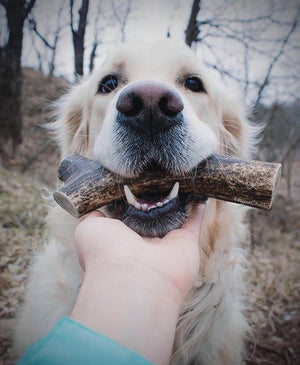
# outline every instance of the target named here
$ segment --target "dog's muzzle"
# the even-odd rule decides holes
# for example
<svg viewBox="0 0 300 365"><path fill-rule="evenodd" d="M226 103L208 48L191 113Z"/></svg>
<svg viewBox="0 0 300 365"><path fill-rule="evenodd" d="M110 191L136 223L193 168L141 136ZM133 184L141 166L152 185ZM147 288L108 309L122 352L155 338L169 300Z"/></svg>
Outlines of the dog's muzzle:
<svg viewBox="0 0 300 365"><path fill-rule="evenodd" d="M124 88L119 95L116 104L117 113L114 126L116 149L120 163L135 177L147 170L158 171L163 174L176 174L185 170L191 170L188 167L190 147L194 145L188 133L187 124L183 115L184 103L178 92L171 86L162 82L144 80L131 84ZM126 191L126 199L109 204L108 208L113 216L121 220L140 235L151 237L162 237L170 231L180 227L187 218L189 203L195 202L199 198L188 194L181 194L179 186L175 184L169 195L165 196L156 191L135 197L130 191Z"/></svg>

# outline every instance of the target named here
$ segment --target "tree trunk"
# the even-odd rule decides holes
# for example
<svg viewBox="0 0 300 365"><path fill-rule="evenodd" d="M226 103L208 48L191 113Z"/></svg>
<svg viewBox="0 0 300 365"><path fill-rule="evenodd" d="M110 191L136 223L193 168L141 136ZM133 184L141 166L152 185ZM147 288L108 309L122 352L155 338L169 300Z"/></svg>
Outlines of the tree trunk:
<svg viewBox="0 0 300 365"><path fill-rule="evenodd" d="M185 42L190 48L192 44L192 43L197 40L198 34L199 36L200 30L197 21L197 17L200 10L201 4L201 0L194 0L193 3L191 12L187 28L185 32Z"/></svg>
<svg viewBox="0 0 300 365"><path fill-rule="evenodd" d="M84 39L82 36L82 34L78 34L77 32L73 34L74 55L74 60L75 72L76 76L83 76L83 71L84 59L83 61L84 55L84 48L83 43Z"/></svg>
<svg viewBox="0 0 300 365"><path fill-rule="evenodd" d="M22 81L21 66L21 61L23 34L23 28L24 22L28 14L35 2L34 0L27 4L24 0L11 0L9 1L0 1L1 4L5 7L7 16L7 24L9 35L8 41L5 46L0 48L0 121L1 155L5 158L9 158L13 156L17 147L22 141L21 135L22 127L21 94Z"/></svg>
<svg viewBox="0 0 300 365"><path fill-rule="evenodd" d="M74 57L75 77L83 76L84 64L84 43L85 33L87 22L87 17L89 6L89 0L82 0L81 7L79 11L79 21L77 30L75 30L73 22L73 2L74 1L70 0L70 4L71 26L72 33L74 52Z"/></svg>
<svg viewBox="0 0 300 365"><path fill-rule="evenodd" d="M1 92L0 99L0 131L1 139L9 144L12 144L12 154L21 142L22 117L21 108L21 93L22 79L20 62L22 49L23 27L24 20L19 15L17 12L11 12L7 11L7 19L9 31L9 39L7 45L1 49L0 58L0 88Z"/></svg>

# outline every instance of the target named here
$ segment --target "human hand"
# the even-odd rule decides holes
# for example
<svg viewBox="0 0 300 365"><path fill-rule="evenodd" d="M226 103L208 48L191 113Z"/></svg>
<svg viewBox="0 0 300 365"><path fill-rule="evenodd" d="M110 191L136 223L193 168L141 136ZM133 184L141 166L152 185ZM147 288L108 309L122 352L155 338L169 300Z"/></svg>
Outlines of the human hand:
<svg viewBox="0 0 300 365"><path fill-rule="evenodd" d="M168 364L172 350L177 321L181 310L184 299L191 288L198 272L200 263L199 252L199 238L204 206L200 205L196 208L191 216L182 228L169 232L164 238L149 238L141 237L120 221L104 217L101 212L93 212L79 224L75 232L75 242L80 264L85 272L85 276L78 298L71 315L72 318L129 348L137 352L155 364Z"/></svg>
<svg viewBox="0 0 300 365"><path fill-rule="evenodd" d="M133 231L120 221L115 219L105 218L104 214L98 211L91 212L78 226L75 233L75 241L80 263L84 270L94 270L96 266L100 271L111 270L121 271L125 269L128 273L148 275L157 275L172 284L178 289L183 299L191 287L199 270L200 259L198 242L199 240L202 217L205 205L201 204L195 208L189 220L179 229L170 232L162 238L150 238L142 237Z"/></svg>

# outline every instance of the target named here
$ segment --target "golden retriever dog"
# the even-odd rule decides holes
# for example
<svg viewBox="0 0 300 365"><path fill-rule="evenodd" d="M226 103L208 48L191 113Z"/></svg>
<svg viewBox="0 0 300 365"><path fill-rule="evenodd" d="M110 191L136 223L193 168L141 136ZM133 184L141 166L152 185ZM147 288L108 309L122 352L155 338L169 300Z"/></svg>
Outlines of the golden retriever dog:
<svg viewBox="0 0 300 365"><path fill-rule="evenodd" d="M100 69L94 71L88 78L72 88L58 103L57 117L53 126L61 148L62 157L75 152L97 160L108 169L120 175L137 178L142 171L149 169L157 169L165 174L188 174L198 164L214 153L249 157L250 141L250 129L241 105L231 98L228 90L220 87L189 47L165 40L154 43L143 43L139 45L122 45L107 59ZM199 244L201 251L200 272L179 316L171 364L226 364L230 365L242 363L243 344L248 325L243 313L242 292L243 251L239 248L246 231L243 222L245 208L232 203L208 199ZM78 221L59 207L51 208L48 218L50 237L42 252L36 256L31 267L26 298L17 323L15 349L20 354L32 343L48 333L60 317L70 315L76 299L84 274L79 264L73 242L73 233ZM128 226L143 236L163 236L168 232L181 226L189 215L193 204L199 197L182 193L175 187L169 199L155 192L132 199L127 191L128 201L122 201L106 206L106 215L122 220Z"/></svg>

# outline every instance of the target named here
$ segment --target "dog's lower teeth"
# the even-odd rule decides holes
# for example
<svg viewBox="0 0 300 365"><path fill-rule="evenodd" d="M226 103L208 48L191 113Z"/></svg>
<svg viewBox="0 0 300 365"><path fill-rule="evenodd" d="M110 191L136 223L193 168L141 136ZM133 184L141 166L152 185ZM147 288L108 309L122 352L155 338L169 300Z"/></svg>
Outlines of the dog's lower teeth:
<svg viewBox="0 0 300 365"><path fill-rule="evenodd" d="M179 184L180 183L176 182L173 187L171 191L167 197L153 204L142 203L142 204L138 202L138 198L131 192L130 188L126 185L124 186L124 190L127 201L128 204L134 207L139 210L146 212L147 212L158 207L161 207L168 203L171 200L177 197L179 190Z"/></svg>

